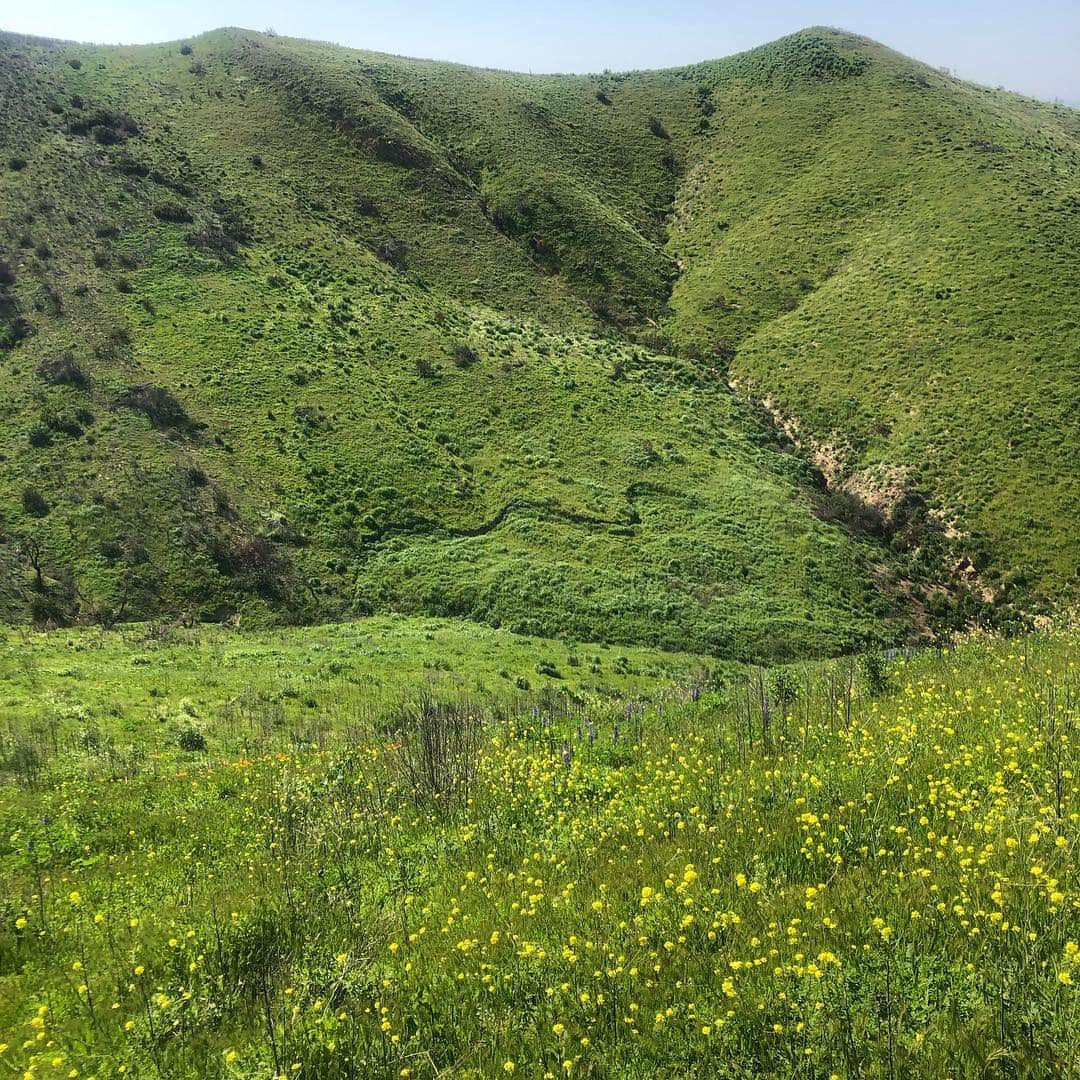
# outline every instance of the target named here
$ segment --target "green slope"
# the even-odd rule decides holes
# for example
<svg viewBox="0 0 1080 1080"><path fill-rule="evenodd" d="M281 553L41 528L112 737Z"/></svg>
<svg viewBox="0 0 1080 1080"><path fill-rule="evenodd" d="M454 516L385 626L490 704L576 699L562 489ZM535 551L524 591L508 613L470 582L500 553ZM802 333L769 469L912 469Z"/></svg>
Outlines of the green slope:
<svg viewBox="0 0 1080 1080"><path fill-rule="evenodd" d="M725 62L693 69L710 87L715 113L693 171L680 191L670 242L688 266L673 294L669 331L685 347L729 356L731 375L752 396L766 398L816 444L853 489L887 504L906 493L927 498L952 528L970 534L967 554L990 574L1076 595L1080 533L1073 508L1080 496L1080 355L1076 333L1080 311L1080 113L966 84L861 39L823 30L774 44L775 76L748 80L745 63ZM795 58L810 51L809 37L832 59L817 80L791 80Z"/></svg>
<svg viewBox="0 0 1080 1080"><path fill-rule="evenodd" d="M873 632L890 637L957 602L940 588L945 553L972 557L988 581L1020 562L1030 586L1063 590L1075 580L1077 547L1066 505L1074 487L1075 355L1067 352L1072 248L1048 254L1049 218L1068 231L1077 115L956 84L851 37L811 31L733 60L677 71L584 77L531 77L394 58L230 29L163 46L96 48L0 36L0 209L4 351L0 353L0 601L9 617L110 619L173 611L312 619L382 610L458 615L541 634L695 649L742 658L836 651ZM727 392L728 374L798 417L802 433L848 448L835 477L876 464L905 484L908 528L852 531L803 458L781 453L759 410ZM982 275L981 320L953 275ZM1005 301L1021 265L1018 236L1029 242L1023 300ZM950 256L950 238L970 229L968 264ZM948 154L924 144L929 130L964 144ZM1022 184L1027 221L1000 212ZM978 442L981 465L968 469L958 450ZM966 146L968 129L1010 150Z"/></svg>
<svg viewBox="0 0 1080 1080"><path fill-rule="evenodd" d="M688 688L710 689L737 668L692 654L584 643L569 649L561 642L525 637L449 619L376 616L349 623L236 632L216 626L165 629L153 624L132 624L111 632L86 626L39 634L12 628L0 630L0 704L6 724L0 747L0 774L8 778L15 743L33 744L35 759L43 766L55 752L36 736L48 727L52 743L134 746L151 753L177 752L180 735L194 728L219 753L256 753L253 724L267 740L258 750L278 749L280 737L299 746L364 723L384 723L408 702L426 694L440 701L526 712L539 700L547 708L581 707L621 714L626 700L654 703L686 697ZM219 725L226 717L232 725L233 742Z"/></svg>

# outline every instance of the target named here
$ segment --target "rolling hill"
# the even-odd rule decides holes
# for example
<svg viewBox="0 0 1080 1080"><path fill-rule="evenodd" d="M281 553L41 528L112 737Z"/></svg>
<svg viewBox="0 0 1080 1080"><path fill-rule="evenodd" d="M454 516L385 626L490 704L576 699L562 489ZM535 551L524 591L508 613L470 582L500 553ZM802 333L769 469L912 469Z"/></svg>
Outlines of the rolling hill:
<svg viewBox="0 0 1080 1080"><path fill-rule="evenodd" d="M1080 253L1080 113L964 84L853 35L815 28L727 60L676 70L580 76L530 76L410 60L232 29L164 45L104 48L0 35L0 605L9 620L110 622L155 614L304 622L385 611L459 617L550 637L662 646L742 659L835 653L869 638L896 638L979 615L1001 619L1077 594Z"/></svg>

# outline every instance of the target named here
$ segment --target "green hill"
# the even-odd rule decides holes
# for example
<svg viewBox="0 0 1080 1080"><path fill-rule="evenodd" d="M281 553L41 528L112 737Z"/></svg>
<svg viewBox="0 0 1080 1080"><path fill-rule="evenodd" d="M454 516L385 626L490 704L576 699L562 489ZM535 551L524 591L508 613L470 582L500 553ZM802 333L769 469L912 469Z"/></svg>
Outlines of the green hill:
<svg viewBox="0 0 1080 1080"><path fill-rule="evenodd" d="M970 615L976 606L1069 595L1077 581L1077 350L1080 113L961 84L853 36L814 29L729 60L664 72L534 77L396 58L231 29L175 44L109 49L0 35L0 533L0 604L9 619L110 621L162 613L308 621L380 611L459 616L535 634L761 658L837 652L868 636L893 637ZM796 453L758 405L764 398L800 438Z"/></svg>
<svg viewBox="0 0 1080 1080"><path fill-rule="evenodd" d="M708 352L718 339L732 342L731 374L753 397L767 398L813 442L854 491L886 505L916 493L967 539L972 561L1011 582L1076 595L1080 534L1073 509L1080 497L1080 351L1076 345L1080 313L1080 112L957 81L867 41L826 31L820 35L820 60L798 36L757 52L757 70L767 54L775 60L770 78L749 80L742 75L752 55L692 70L712 88L712 132L679 196L670 245L687 263L671 298L670 332L681 344ZM812 54L822 73L816 80L792 80L797 55Z"/></svg>

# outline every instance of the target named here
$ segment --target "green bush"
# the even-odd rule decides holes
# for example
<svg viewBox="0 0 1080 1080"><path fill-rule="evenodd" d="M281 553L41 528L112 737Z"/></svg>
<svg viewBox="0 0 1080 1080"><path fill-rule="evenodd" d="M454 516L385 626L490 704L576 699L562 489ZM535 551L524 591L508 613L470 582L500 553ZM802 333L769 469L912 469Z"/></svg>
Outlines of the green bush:
<svg viewBox="0 0 1080 1080"><path fill-rule="evenodd" d="M188 753L203 752L207 749L207 741L204 735L193 727L188 727L180 733L177 742L180 749Z"/></svg>

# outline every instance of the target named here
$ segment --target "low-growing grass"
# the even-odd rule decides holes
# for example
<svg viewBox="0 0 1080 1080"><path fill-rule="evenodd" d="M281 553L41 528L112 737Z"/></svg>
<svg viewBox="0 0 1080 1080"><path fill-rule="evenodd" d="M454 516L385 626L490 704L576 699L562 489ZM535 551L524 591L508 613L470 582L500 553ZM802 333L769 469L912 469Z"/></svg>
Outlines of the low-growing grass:
<svg viewBox="0 0 1080 1080"><path fill-rule="evenodd" d="M549 699L558 707L637 698L660 702L677 687L708 688L736 667L701 656L585 642L530 638L447 619L376 616L359 622L251 633L220 627L135 624L113 631L87 627L49 633L10 629L0 631L0 753L10 779L22 759L83 767L92 759L134 761L174 756L185 733L195 730L213 755L306 747L347 730L366 731L424 692L445 701L479 701L507 712Z"/></svg>
<svg viewBox="0 0 1080 1080"><path fill-rule="evenodd" d="M592 704L539 697L509 709L426 696L348 727L339 712L316 746L281 746L243 757L217 754L225 711L208 712L208 751L171 749L124 774L102 768L92 749L63 749L36 782L0 787L0 867L7 886L0 908L0 1062L34 1076L306 1077L663 1076L739 1077L1070 1076L1080 1064L1076 740L1080 680L1073 629L1007 641L975 638L943 652L726 674L710 692ZM43 695L64 677L52 661L23 667ZM72 651L68 636L42 647L56 660ZM244 666L218 665L242 680Z"/></svg>

